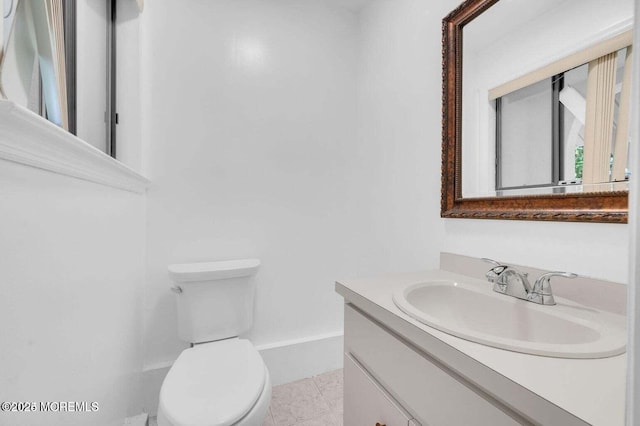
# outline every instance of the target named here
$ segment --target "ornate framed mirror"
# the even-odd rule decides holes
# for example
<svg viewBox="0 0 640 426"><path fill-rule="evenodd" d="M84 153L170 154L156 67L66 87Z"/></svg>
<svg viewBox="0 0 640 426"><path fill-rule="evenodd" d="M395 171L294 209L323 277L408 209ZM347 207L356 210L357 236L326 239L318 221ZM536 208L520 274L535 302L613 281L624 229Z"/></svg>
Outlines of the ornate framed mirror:
<svg viewBox="0 0 640 426"><path fill-rule="evenodd" d="M519 2L508 0L467 0L443 19L443 120L441 217L456 218L574 221L626 223L628 214L628 122L633 2L628 0L597 1L583 0Z"/></svg>

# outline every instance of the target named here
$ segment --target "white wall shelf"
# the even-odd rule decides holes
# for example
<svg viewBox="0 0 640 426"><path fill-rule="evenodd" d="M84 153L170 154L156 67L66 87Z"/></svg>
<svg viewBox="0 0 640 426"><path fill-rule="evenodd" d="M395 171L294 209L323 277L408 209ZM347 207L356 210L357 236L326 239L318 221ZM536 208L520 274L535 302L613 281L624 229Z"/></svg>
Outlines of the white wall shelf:
<svg viewBox="0 0 640 426"><path fill-rule="evenodd" d="M94 147L27 109L9 100L0 100L0 159L11 161L53 172L132 192L141 193L145 192L150 183L148 179Z"/></svg>

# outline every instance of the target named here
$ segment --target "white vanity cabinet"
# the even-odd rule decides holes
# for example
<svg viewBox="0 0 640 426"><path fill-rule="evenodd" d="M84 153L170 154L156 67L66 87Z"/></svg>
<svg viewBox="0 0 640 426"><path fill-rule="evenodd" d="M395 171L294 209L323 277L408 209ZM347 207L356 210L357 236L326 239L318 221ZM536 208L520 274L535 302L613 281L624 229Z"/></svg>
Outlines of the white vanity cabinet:
<svg viewBox="0 0 640 426"><path fill-rule="evenodd" d="M345 375L344 425L352 426L384 424L374 416L391 415L392 405L396 407L394 421L388 420L386 426L405 425L413 418L424 425L452 426L469 425L514 426L528 423L509 412L496 406L496 401L489 401L479 388L474 388L443 365L439 365L426 354L416 350L352 307L348 303L345 307ZM359 414L371 411L371 417Z"/></svg>
<svg viewBox="0 0 640 426"><path fill-rule="evenodd" d="M506 426L546 424L587 425L571 415L549 418L549 412L541 413L541 418L535 419L525 415L518 409L491 395L484 387L465 378L444 362L438 360L425 351L399 336L374 319L350 304L345 304L345 377L344 422L345 426L373 426L377 423L388 426L402 425L445 426L473 425L478 426Z"/></svg>
<svg viewBox="0 0 640 426"><path fill-rule="evenodd" d="M345 383L344 396L344 424L370 426L380 425L391 426L420 426L404 408L390 395L384 389L350 354L346 353L344 360L344 379Z"/></svg>

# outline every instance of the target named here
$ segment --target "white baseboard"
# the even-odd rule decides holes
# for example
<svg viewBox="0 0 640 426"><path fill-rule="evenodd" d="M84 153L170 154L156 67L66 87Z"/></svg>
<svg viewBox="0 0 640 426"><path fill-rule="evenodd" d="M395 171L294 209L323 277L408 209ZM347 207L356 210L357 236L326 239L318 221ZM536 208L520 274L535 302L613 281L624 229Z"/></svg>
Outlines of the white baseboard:
<svg viewBox="0 0 640 426"><path fill-rule="evenodd" d="M291 382L341 368L343 364L343 332L335 332L306 338L277 342L256 347L260 353L269 371L273 386ZM146 367L142 374L144 396L143 400L145 412L152 416L157 414L159 392L163 381L171 366L172 362L167 362Z"/></svg>
<svg viewBox="0 0 640 426"><path fill-rule="evenodd" d="M147 413L143 413L138 415L126 418L125 419L123 425L124 426L148 426L149 422L149 417Z"/></svg>
<svg viewBox="0 0 640 426"><path fill-rule="evenodd" d="M343 332L337 332L308 338L286 341L257 347L269 371L273 386L291 382L336 369L342 368L343 362Z"/></svg>
<svg viewBox="0 0 640 426"><path fill-rule="evenodd" d="M158 401L161 385L171 366L170 362L163 366L156 365L150 368L145 368L142 374L143 404L143 410L148 413L152 417L157 415L158 405L159 401Z"/></svg>

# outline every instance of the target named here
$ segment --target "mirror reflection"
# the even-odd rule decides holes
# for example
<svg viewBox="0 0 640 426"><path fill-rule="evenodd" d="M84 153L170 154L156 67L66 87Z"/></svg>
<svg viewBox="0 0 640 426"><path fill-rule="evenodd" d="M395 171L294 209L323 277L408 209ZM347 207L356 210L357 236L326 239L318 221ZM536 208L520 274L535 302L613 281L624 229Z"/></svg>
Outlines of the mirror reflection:
<svg viewBox="0 0 640 426"><path fill-rule="evenodd" d="M3 97L38 114L101 150L114 156L115 137L114 86L113 78L114 62L114 40L113 36L114 0L1 0L4 7L3 32L4 52L0 66L0 87ZM75 51L91 53L76 56Z"/></svg>
<svg viewBox="0 0 640 426"><path fill-rule="evenodd" d="M620 118L628 116L628 98L629 84L623 84L625 67L630 68L630 49L624 48L611 54L506 94L495 99L497 167L496 172L496 190L502 190L559 185L590 183L620 182L628 180L628 132L623 132L619 125ZM608 114L601 120L596 120L596 114L587 114L587 106L594 102L593 108L603 105L601 115ZM604 61L611 61L605 73L599 73L593 68L607 66ZM585 164L585 141L588 147ZM604 156L592 155L601 150ZM621 106L621 99L625 99L625 104ZM594 132L598 134L598 138L592 137Z"/></svg>
<svg viewBox="0 0 640 426"><path fill-rule="evenodd" d="M628 166L628 115L631 72L631 28L633 13L633 1L617 0L608 2L569 0L562 1L542 0L536 2L511 0L498 2L464 27L463 51L462 154L462 197L613 191L626 190L630 173Z"/></svg>

